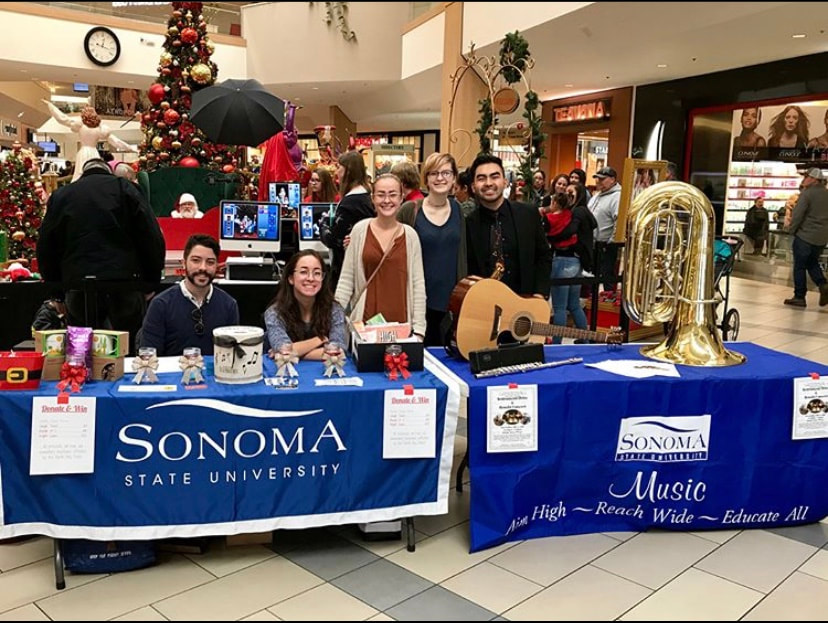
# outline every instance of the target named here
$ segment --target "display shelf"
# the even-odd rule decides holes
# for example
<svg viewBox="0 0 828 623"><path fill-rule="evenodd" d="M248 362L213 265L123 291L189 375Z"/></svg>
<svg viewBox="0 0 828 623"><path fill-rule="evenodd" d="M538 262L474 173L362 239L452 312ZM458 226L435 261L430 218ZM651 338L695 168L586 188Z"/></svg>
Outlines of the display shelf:
<svg viewBox="0 0 828 623"><path fill-rule="evenodd" d="M795 164L789 163L763 161L747 163L741 162L730 163L725 194L725 232L739 234L743 231L745 215L762 194L767 212L774 213L786 204L791 195L799 192L799 185L802 178L797 172Z"/></svg>

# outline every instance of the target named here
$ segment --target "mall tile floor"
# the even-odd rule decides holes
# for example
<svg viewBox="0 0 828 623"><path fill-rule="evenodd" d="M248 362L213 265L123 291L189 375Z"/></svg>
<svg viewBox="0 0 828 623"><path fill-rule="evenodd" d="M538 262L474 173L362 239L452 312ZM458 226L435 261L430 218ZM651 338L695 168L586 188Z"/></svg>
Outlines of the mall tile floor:
<svg viewBox="0 0 828 623"><path fill-rule="evenodd" d="M273 546L225 547L219 538L205 555L163 554L159 564L143 570L110 575L67 575L67 589L55 591L50 538L0 546L0 620L509 620L825 620L828 615L828 521L788 529L680 533L666 532L595 534L514 542L474 554L468 554L469 489L458 495L452 490L448 515L416 519L417 551L408 554L402 542L363 543L354 527L276 532ZM730 304L740 310L743 324L739 338L828 365L828 307L817 307L817 293L809 292L807 310L783 306L791 288L734 278ZM465 450L465 438L458 434L457 460Z"/></svg>

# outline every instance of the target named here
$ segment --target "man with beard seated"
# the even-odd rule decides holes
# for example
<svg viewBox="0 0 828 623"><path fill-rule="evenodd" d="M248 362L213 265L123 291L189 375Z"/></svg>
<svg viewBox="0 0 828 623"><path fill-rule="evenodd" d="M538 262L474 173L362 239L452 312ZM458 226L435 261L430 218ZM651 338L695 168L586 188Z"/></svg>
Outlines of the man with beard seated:
<svg viewBox="0 0 828 623"><path fill-rule="evenodd" d="M194 234L188 239L184 250L185 278L176 286L172 286L153 299L146 314L141 332L140 347L155 347L158 356L180 356L187 347L200 347L202 355L213 355L213 328L239 324L239 312L237 302L229 294L211 284L217 271L220 246L216 239L204 234Z"/></svg>

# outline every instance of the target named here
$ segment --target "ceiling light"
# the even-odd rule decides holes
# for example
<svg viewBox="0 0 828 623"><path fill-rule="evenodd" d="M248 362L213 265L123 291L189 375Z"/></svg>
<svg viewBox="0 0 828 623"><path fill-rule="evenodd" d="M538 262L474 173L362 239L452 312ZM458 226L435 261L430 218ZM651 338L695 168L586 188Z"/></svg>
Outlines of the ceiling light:
<svg viewBox="0 0 828 623"><path fill-rule="evenodd" d="M20 69L20 72L23 73L28 73L28 70L22 69Z"/></svg>
<svg viewBox="0 0 828 623"><path fill-rule="evenodd" d="M570 88L574 87L574 85L569 83L565 84L564 85L565 88Z"/></svg>
<svg viewBox="0 0 828 623"><path fill-rule="evenodd" d="M20 118L24 115L24 112L22 111L18 113L17 117Z"/></svg>
<svg viewBox="0 0 828 623"><path fill-rule="evenodd" d="M793 33L792 38L797 39L806 38L807 35L805 34L794 34Z"/></svg>
<svg viewBox="0 0 828 623"><path fill-rule="evenodd" d="M666 68L667 66L667 64L658 64L657 67L660 68Z"/></svg>
<svg viewBox="0 0 828 623"><path fill-rule="evenodd" d="M312 87L312 90L319 90L319 87Z"/></svg>

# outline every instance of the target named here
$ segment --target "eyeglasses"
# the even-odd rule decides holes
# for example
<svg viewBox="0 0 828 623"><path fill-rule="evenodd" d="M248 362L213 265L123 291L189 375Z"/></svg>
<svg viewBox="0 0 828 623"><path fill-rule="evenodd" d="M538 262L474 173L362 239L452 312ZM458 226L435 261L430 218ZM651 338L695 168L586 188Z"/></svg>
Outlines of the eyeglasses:
<svg viewBox="0 0 828 623"><path fill-rule="evenodd" d="M294 270L294 274L298 274L300 278L305 279L321 280L324 275L323 271L319 270L315 270L311 271L307 269Z"/></svg>
<svg viewBox="0 0 828 623"><path fill-rule="evenodd" d="M199 307L192 310L191 317L194 323L194 331L197 336L201 337L204 333L205 328L203 320L203 311L201 307Z"/></svg>
<svg viewBox="0 0 828 623"><path fill-rule="evenodd" d="M451 179L454 175L453 170L445 170L441 171L430 171L426 176L431 179L436 179L437 177L441 177L444 179Z"/></svg>
<svg viewBox="0 0 828 623"><path fill-rule="evenodd" d="M374 197L379 201L383 201L388 200L394 201L401 198L401 194L397 192L392 192L388 193L374 193Z"/></svg>

